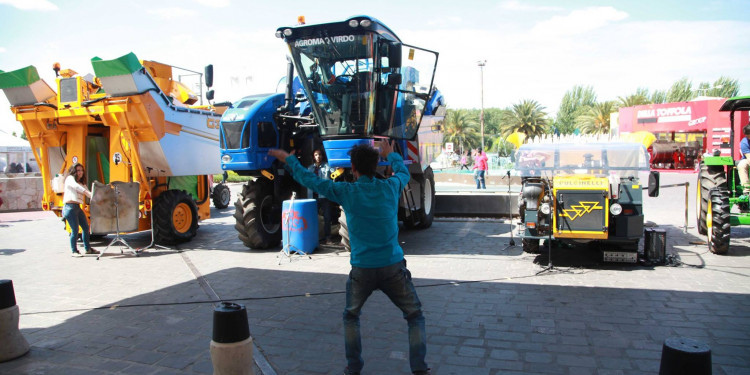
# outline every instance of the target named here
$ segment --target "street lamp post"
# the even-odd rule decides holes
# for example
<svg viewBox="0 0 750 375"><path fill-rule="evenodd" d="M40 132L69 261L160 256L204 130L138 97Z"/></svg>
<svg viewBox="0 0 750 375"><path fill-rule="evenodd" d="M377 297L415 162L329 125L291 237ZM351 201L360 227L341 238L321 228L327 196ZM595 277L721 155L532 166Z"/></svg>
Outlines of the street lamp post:
<svg viewBox="0 0 750 375"><path fill-rule="evenodd" d="M481 60L477 62L477 63L480 68L480 102L481 106L480 113L480 124L481 144L481 148L484 149L484 118L483 95L483 69L486 64L486 60Z"/></svg>

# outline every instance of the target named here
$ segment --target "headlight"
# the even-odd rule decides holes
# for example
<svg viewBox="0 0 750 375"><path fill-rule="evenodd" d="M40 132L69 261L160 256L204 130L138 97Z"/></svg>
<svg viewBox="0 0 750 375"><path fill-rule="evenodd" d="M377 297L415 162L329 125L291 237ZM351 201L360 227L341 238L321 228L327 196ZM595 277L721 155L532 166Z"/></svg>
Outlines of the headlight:
<svg viewBox="0 0 750 375"><path fill-rule="evenodd" d="M222 162L227 163L231 161L232 159L230 155L225 154L225 155L222 156L221 159Z"/></svg>
<svg viewBox="0 0 750 375"><path fill-rule="evenodd" d="M366 19L364 21L363 19L360 23L361 26L367 28L365 27L369 27L371 25L371 21Z"/></svg>
<svg viewBox="0 0 750 375"><path fill-rule="evenodd" d="M543 203L540 207L540 211L545 215L549 215L551 212L551 206L547 203Z"/></svg>
<svg viewBox="0 0 750 375"><path fill-rule="evenodd" d="M610 206L610 212L611 214L616 216L621 214L622 212L622 208L620 204L616 203L615 203Z"/></svg>
<svg viewBox="0 0 750 375"><path fill-rule="evenodd" d="M355 19L351 19L353 20L349 20L348 25L353 28L359 26L359 21Z"/></svg>
<svg viewBox="0 0 750 375"><path fill-rule="evenodd" d="M284 36L288 36L287 37L292 35L292 30L290 29L284 29L283 32Z"/></svg>

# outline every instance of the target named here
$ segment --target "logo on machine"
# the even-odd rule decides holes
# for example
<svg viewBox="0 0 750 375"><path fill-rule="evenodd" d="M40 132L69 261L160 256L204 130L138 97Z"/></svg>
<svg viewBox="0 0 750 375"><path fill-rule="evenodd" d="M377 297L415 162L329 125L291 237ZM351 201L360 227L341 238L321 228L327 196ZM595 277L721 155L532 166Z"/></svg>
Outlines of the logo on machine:
<svg viewBox="0 0 750 375"><path fill-rule="evenodd" d="M301 232L307 229L308 224L305 218L300 215L299 211L289 210L282 212L282 230L287 230L295 232Z"/></svg>
<svg viewBox="0 0 750 375"><path fill-rule="evenodd" d="M571 208L561 210L564 212L559 216L568 218L572 221L585 215L592 212L594 210L603 210L603 208L600 204L600 202L594 201L580 201L579 204L571 205Z"/></svg>
<svg viewBox="0 0 750 375"><path fill-rule="evenodd" d="M302 39L294 41L294 46L297 47L313 46L322 44L335 43L346 43L355 41L355 35L344 35L342 36L336 36L320 38Z"/></svg>

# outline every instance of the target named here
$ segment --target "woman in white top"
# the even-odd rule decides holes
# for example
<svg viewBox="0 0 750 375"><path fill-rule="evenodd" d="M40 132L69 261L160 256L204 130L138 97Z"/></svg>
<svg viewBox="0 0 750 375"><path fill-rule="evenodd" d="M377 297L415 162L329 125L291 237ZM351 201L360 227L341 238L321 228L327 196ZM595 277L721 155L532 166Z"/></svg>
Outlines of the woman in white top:
<svg viewBox="0 0 750 375"><path fill-rule="evenodd" d="M70 238L70 243L73 256L83 256L77 249L77 239L80 225L82 231L82 236L86 254L98 254L99 252L91 248L89 240L89 225L85 214L80 205L84 203L84 196L91 198L92 194L87 188L85 184L85 169L79 162L69 168L68 175L65 180L63 197L64 205L62 212L63 219L67 220L68 224L71 229Z"/></svg>

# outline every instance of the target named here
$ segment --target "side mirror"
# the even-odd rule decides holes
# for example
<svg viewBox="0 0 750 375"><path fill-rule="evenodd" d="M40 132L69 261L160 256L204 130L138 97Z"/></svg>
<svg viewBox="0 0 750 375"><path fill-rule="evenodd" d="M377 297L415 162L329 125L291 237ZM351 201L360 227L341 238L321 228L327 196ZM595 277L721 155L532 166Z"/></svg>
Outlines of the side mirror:
<svg viewBox="0 0 750 375"><path fill-rule="evenodd" d="M210 90L206 92L206 98L209 102L210 101L214 99L214 90Z"/></svg>
<svg viewBox="0 0 750 375"><path fill-rule="evenodd" d="M205 67L205 83L208 88L211 88L213 85L213 66L214 65L210 64Z"/></svg>
<svg viewBox="0 0 750 375"><path fill-rule="evenodd" d="M649 175L648 188L648 193L649 197L658 197L659 195L659 185L660 175L658 171L651 171Z"/></svg>
<svg viewBox="0 0 750 375"><path fill-rule="evenodd" d="M389 61L388 62L388 66L392 68L401 67L402 59L402 51L401 44L391 44L389 50L388 57Z"/></svg>
<svg viewBox="0 0 750 375"><path fill-rule="evenodd" d="M402 83L402 75L399 73L390 73L388 77L387 85L394 88L398 86Z"/></svg>

